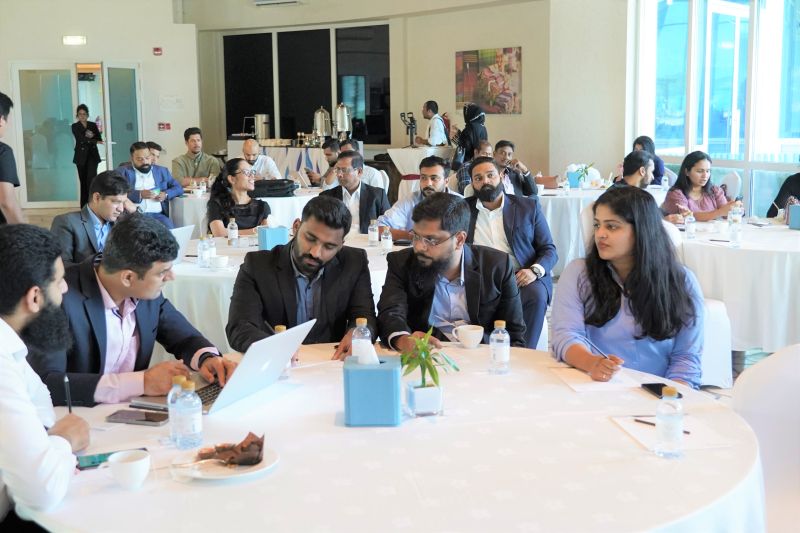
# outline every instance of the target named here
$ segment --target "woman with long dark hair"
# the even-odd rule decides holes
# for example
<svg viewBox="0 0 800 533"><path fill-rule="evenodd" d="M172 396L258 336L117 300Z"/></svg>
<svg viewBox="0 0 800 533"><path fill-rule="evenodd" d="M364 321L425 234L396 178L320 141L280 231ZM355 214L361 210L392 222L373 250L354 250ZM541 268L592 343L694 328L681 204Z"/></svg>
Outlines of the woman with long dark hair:
<svg viewBox="0 0 800 533"><path fill-rule="evenodd" d="M657 184L666 185L661 181L664 175L664 164L662 159L656 155L656 151L653 139L648 136L639 136L634 140L632 148L633 151L642 150L650 153L653 158L654 165L653 176L653 184Z"/></svg>
<svg viewBox="0 0 800 533"><path fill-rule="evenodd" d="M708 154L701 151L696 151L687 155L682 162L677 180L668 193L662 206L665 213L670 214L692 212L697 221L708 221L725 216L736 203L736 201L728 202L722 189L711 183L711 166L712 162Z"/></svg>
<svg viewBox="0 0 800 533"><path fill-rule="evenodd" d="M477 104L471 103L465 103L463 110L463 114L465 122L465 126L463 130L458 131L453 140L459 148L463 149L464 156L463 163L470 161L474 156L475 150L479 145L480 141L484 140L488 140L488 133L485 126L485 114ZM458 170L454 166L453 170Z"/></svg>
<svg viewBox="0 0 800 533"><path fill-rule="evenodd" d="M552 311L554 356L558 359L587 372L596 381L608 381L623 366L683 382L696 387L700 385L701 369L700 359L703 346L703 297L695 275L678 262L674 248L663 225L661 213L651 194L636 187L617 187L609 190L598 198L593 207L595 228L592 248L586 258L573 261L565 268L559 280ZM612 354L606 359L600 352Z"/></svg>
<svg viewBox="0 0 800 533"><path fill-rule="evenodd" d="M90 184L97 174L97 166L101 160L97 145L102 142L102 136L95 122L88 121L89 111L85 104L79 104L76 109L76 116L77 120L71 127L75 142L73 163L76 165L79 177L80 198L79 199L81 207L88 202Z"/></svg>
<svg viewBox="0 0 800 533"><path fill-rule="evenodd" d="M264 201L251 198L248 193L254 190L255 175L247 161L242 158L233 158L227 162L215 180L211 188L209 201L207 205L207 216L209 223L209 230L216 237L227 237L227 226L231 218L235 218L240 235L250 235L255 233L255 228L263 224L270 213L269 205Z"/></svg>

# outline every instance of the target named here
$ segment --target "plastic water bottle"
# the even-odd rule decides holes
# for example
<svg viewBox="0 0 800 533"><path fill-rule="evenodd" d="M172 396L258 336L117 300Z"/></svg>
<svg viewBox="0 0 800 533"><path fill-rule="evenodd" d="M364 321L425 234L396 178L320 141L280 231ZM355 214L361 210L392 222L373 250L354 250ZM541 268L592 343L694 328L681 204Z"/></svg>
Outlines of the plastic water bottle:
<svg viewBox="0 0 800 533"><path fill-rule="evenodd" d="M685 232L687 240L692 240L696 238L696 232L697 228L696 224L696 220L692 213L690 213L684 218Z"/></svg>
<svg viewBox="0 0 800 533"><path fill-rule="evenodd" d="M172 443L176 443L177 438L177 429L175 409L178 395L182 392L182 384L186 381L186 377L182 375L172 377L172 387L166 398L169 416L169 420L170 440Z"/></svg>
<svg viewBox="0 0 800 533"><path fill-rule="evenodd" d="M209 258L217 256L217 252L215 240L214 241L213 235L209 234L207 238L207 241L209 253Z"/></svg>
<svg viewBox="0 0 800 533"><path fill-rule="evenodd" d="M239 237L239 229L237 224L235 218L231 217L228 224L227 228L228 244L233 247L237 246Z"/></svg>
<svg viewBox="0 0 800 533"><path fill-rule="evenodd" d="M565 195L569 196L571 187L570 184L569 179L568 179L564 182L563 186L563 190Z"/></svg>
<svg viewBox="0 0 800 533"><path fill-rule="evenodd" d="M375 247L379 245L379 228L377 222L374 218L370 223L368 230L368 243L370 247Z"/></svg>
<svg viewBox="0 0 800 533"><path fill-rule="evenodd" d="M210 268L210 263L209 259L210 257L210 251L208 242L206 239L205 235L201 235L197 250L198 262L198 266L202 268Z"/></svg>
<svg viewBox="0 0 800 533"><path fill-rule="evenodd" d="M175 441L177 448L183 450L197 448L202 444L202 403L199 397L195 392L195 386L194 382L188 380L181 383L182 390L177 396L174 412L175 432Z"/></svg>
<svg viewBox="0 0 800 533"><path fill-rule="evenodd" d="M356 318L356 327L353 332L352 337L352 345L351 354L355 357L361 357L361 354L370 354L370 347L372 344L372 338L371 333L367 325L368 323L367 318Z"/></svg>
<svg viewBox="0 0 800 533"><path fill-rule="evenodd" d="M392 251L393 243L392 238L391 231L389 227L385 227L381 236L381 250L382 255L387 254Z"/></svg>
<svg viewBox="0 0 800 533"><path fill-rule="evenodd" d="M736 204L730 211L728 216L731 247L736 248L741 247L743 226L743 220L744 212L743 208Z"/></svg>
<svg viewBox="0 0 800 533"><path fill-rule="evenodd" d="M654 447L655 454L664 458L680 458L683 454L683 407L677 396L676 387L666 386L662 388L662 397L656 411L656 443Z"/></svg>
<svg viewBox="0 0 800 533"><path fill-rule="evenodd" d="M495 320L494 325L495 329L490 336L490 346L491 358L489 372L495 374L505 374L509 372L510 349L510 338L509 334L505 328L507 323L503 320Z"/></svg>

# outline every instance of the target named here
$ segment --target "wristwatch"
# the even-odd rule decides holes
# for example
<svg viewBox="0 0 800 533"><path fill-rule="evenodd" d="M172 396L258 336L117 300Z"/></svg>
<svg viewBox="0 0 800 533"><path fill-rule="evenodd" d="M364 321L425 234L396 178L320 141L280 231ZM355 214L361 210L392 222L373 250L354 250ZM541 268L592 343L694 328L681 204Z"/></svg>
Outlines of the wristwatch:
<svg viewBox="0 0 800 533"><path fill-rule="evenodd" d="M545 276L546 272L544 268L539 264L538 263L533 265L530 268L538 280Z"/></svg>

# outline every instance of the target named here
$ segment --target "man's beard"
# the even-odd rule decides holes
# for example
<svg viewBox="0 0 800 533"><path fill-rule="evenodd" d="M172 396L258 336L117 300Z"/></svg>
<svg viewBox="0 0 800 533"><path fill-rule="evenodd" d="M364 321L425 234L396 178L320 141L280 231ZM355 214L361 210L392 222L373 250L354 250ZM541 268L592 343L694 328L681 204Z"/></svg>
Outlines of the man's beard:
<svg viewBox="0 0 800 533"><path fill-rule="evenodd" d="M491 185L485 184L480 190L476 191L476 197L483 202L492 202L498 198L503 191L503 190L499 184L497 187Z"/></svg>
<svg viewBox="0 0 800 533"><path fill-rule="evenodd" d="M66 314L62 308L53 304L46 299L45 306L40 312L20 333L20 337L29 349L44 352L67 350L72 344L72 338Z"/></svg>
<svg viewBox="0 0 800 533"><path fill-rule="evenodd" d="M440 191L438 191L432 187L426 187L421 190L423 198L424 197L428 197Z"/></svg>
<svg viewBox="0 0 800 533"><path fill-rule="evenodd" d="M315 258L309 254L300 254L297 248L299 244L293 241L291 251L292 256L296 267L303 275L309 278L313 278L325 264L316 258ZM305 260L309 260L315 263L316 267L309 267Z"/></svg>
<svg viewBox="0 0 800 533"><path fill-rule="evenodd" d="M417 259L417 267L423 275L436 275L444 273L448 269L452 254L450 256L438 259L434 259L429 256L415 252ZM424 255L426 258L431 260L431 264L427 265L422 264L419 260L420 255Z"/></svg>

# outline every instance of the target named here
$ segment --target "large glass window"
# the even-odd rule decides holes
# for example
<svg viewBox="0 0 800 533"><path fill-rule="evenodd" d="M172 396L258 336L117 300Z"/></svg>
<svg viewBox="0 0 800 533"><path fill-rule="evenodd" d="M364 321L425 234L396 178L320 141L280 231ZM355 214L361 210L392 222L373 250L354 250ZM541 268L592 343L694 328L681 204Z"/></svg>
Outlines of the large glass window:
<svg viewBox="0 0 800 533"><path fill-rule="evenodd" d="M268 114L272 121L274 117L274 103L272 45L272 33L260 33L258 34L232 35L224 37L225 90L226 126L227 134L254 132L255 125L252 119L245 121L245 117L252 117L256 114ZM274 128L271 128L270 135L274 134Z"/></svg>
<svg viewBox="0 0 800 533"><path fill-rule="evenodd" d="M660 149L677 149L678 153L684 152L685 143L687 64L689 10L689 0L678 0L673 2L666 0L659 0L656 12L656 41L655 60L652 64L655 81L655 104L653 110L655 136L658 140Z"/></svg>
<svg viewBox="0 0 800 533"><path fill-rule="evenodd" d="M298 132L312 132L315 111L322 106L331 111L333 117L331 87L330 35L329 30L309 30L303 31L282 32L278 34L278 63L280 126L281 138L295 138Z"/></svg>

